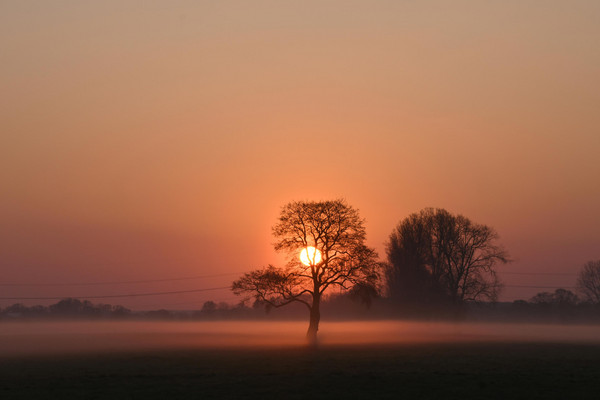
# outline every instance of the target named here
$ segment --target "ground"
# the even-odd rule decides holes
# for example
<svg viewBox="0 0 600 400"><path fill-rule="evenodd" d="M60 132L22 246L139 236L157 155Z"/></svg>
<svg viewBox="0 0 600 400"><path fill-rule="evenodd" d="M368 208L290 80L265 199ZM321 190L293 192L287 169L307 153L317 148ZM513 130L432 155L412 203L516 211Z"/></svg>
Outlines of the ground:
<svg viewBox="0 0 600 400"><path fill-rule="evenodd" d="M230 348L200 349L141 350L96 354L10 356L2 358L0 364L0 399L180 399L196 398L207 399L270 399L470 399L572 399L597 398L600 391L600 344L508 342L486 343L463 343L436 343L369 345L332 345L313 350L300 346L241 349Z"/></svg>

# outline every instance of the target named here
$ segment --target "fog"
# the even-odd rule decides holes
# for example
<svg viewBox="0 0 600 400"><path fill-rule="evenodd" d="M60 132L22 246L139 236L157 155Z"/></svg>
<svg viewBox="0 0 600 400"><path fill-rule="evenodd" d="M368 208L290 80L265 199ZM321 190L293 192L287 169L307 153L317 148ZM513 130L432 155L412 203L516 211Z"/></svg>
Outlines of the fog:
<svg viewBox="0 0 600 400"><path fill-rule="evenodd" d="M50 355L57 354L97 353L123 351L165 350L186 349L285 347L305 346L304 336L307 325L305 321L281 322L232 321L206 322L160 322L138 321L112 322L64 322L30 321L26 322L3 322L0 326L0 356ZM321 346L344 345L425 345L429 343L476 342L562 342L595 343L600 342L600 325L566 325L499 323L456 323L389 321L367 322L326 322L322 323L319 333Z"/></svg>

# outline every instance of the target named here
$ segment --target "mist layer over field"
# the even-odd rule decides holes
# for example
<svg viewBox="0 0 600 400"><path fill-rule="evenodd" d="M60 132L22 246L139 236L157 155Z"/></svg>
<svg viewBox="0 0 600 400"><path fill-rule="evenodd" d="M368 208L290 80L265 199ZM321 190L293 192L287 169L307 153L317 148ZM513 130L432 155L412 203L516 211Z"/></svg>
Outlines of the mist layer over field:
<svg viewBox="0 0 600 400"><path fill-rule="evenodd" d="M307 323L298 321L286 322L228 321L210 322L150 322L146 321L106 322L36 322L5 322L0 325L0 355L7 356L107 352L118 351L219 348L293 347L304 345ZM415 344L465 342L513 342L600 343L600 326L499 323L456 323L389 321L361 322L323 322L320 331L320 344L324 346L341 345Z"/></svg>

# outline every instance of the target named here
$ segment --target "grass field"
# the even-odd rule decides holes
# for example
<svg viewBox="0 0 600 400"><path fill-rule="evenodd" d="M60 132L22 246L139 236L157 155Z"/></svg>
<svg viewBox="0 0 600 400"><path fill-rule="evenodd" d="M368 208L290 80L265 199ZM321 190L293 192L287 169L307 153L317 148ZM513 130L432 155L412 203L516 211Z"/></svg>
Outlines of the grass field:
<svg viewBox="0 0 600 400"><path fill-rule="evenodd" d="M215 399L219 398L336 399L373 399L377 398L412 399L466 399L528 399L532 398L577 399L596 399L600 397L600 343L536 341L468 340L464 341L431 341L376 344L323 344L319 350L312 350L299 345L227 347L185 346L174 348L162 347L76 352L65 354L55 352L3 355L0 364L0 399L96 398L101 399Z"/></svg>

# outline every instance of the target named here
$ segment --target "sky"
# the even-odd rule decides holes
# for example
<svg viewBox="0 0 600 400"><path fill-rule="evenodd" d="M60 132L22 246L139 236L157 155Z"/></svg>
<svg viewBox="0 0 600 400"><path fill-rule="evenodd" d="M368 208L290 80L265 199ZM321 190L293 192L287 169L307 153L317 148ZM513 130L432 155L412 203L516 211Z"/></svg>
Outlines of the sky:
<svg viewBox="0 0 600 400"><path fill-rule="evenodd" d="M0 1L0 290L3 297L111 295L226 287L242 272L284 260L273 250L271 230L282 206L290 201L344 198L366 218L367 240L385 259L385 244L392 230L403 218L426 207L440 207L495 228L514 262L499 267L499 275L506 285L500 300L528 299L538 292L574 286L577 272L586 261L600 259L600 23L600 3L596 1L333 1L16 1ZM236 297L225 288L186 294L94 300L138 308L198 308L206 300L234 302ZM48 304L55 301L24 300L24 304ZM0 300L1 307L17 300Z"/></svg>

